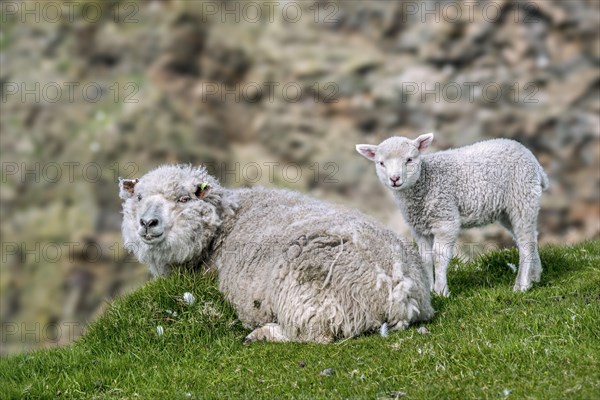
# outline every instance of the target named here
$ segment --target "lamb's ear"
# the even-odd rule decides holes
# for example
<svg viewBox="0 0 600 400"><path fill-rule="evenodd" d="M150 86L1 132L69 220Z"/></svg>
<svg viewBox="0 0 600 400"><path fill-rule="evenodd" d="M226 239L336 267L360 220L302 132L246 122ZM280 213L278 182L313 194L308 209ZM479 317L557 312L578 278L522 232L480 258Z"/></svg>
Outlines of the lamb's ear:
<svg viewBox="0 0 600 400"><path fill-rule="evenodd" d="M433 139L434 135L433 133L428 133L420 136L414 140L414 143L418 150L421 152L427 148L431 143Z"/></svg>
<svg viewBox="0 0 600 400"><path fill-rule="evenodd" d="M211 190L211 186L206 182L197 185L197 190L196 188L195 195L200 199L202 199L206 197Z"/></svg>
<svg viewBox="0 0 600 400"><path fill-rule="evenodd" d="M129 198L133 195L135 186L139 181L139 179L124 179L120 177L119 178L119 197L124 200L125 200Z"/></svg>
<svg viewBox="0 0 600 400"><path fill-rule="evenodd" d="M357 152L366 158L372 161L374 161L376 153L376 151L378 146L375 145L359 144L356 147Z"/></svg>

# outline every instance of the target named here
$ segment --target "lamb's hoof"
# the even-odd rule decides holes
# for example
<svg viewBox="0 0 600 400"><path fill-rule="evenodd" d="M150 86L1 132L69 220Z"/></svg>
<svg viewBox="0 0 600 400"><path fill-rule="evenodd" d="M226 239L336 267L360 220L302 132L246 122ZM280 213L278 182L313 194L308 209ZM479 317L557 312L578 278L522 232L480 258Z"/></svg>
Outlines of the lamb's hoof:
<svg viewBox="0 0 600 400"><path fill-rule="evenodd" d="M525 292L530 289L532 285L531 283L525 284L516 283L513 288L513 291L516 292Z"/></svg>
<svg viewBox="0 0 600 400"><path fill-rule="evenodd" d="M450 297L450 292L447 286L444 287L440 289L434 289L434 294L435 294L441 297Z"/></svg>
<svg viewBox="0 0 600 400"><path fill-rule="evenodd" d="M534 282L539 283L541 280L541 271L537 272L538 271L534 272L533 271L531 278L532 282Z"/></svg>

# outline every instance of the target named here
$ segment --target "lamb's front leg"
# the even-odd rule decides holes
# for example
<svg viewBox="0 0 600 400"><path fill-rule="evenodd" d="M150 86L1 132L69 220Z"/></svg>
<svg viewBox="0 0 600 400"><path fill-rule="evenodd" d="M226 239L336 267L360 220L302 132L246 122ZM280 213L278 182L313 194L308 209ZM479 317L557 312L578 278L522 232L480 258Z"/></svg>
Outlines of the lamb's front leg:
<svg viewBox="0 0 600 400"><path fill-rule="evenodd" d="M428 236L415 235L419 251L426 274L426 278L428 279L429 283L430 290L433 291L434 289L433 251L432 249L433 245L432 238Z"/></svg>
<svg viewBox="0 0 600 400"><path fill-rule="evenodd" d="M450 293L447 282L447 272L448 266L452 257L459 230L460 228L450 223L449 224L434 232L434 237L433 246L435 269L435 273L434 292L441 296L448 297Z"/></svg>

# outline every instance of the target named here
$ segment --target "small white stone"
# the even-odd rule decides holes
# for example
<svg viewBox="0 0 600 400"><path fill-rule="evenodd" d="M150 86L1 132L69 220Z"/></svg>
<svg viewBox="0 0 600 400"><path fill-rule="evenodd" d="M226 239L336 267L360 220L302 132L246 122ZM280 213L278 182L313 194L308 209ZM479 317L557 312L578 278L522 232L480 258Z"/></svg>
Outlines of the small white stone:
<svg viewBox="0 0 600 400"><path fill-rule="evenodd" d="M185 292L183 295L183 299L188 305L192 305L194 304L196 300L193 294L189 292Z"/></svg>
<svg viewBox="0 0 600 400"><path fill-rule="evenodd" d="M503 390L503 394L506 398L512 391L513 390L506 389Z"/></svg>
<svg viewBox="0 0 600 400"><path fill-rule="evenodd" d="M164 334L164 330L163 326L160 325L156 327L156 329L158 336L162 336Z"/></svg>
<svg viewBox="0 0 600 400"><path fill-rule="evenodd" d="M427 335L431 333L430 332L426 327L419 327L417 330L418 333L423 335Z"/></svg>

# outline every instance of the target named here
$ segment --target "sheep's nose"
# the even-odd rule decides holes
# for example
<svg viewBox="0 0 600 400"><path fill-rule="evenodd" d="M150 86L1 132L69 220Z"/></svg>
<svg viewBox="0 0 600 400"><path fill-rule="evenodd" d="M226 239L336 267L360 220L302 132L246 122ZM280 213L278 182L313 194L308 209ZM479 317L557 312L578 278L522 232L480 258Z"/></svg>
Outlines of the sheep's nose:
<svg viewBox="0 0 600 400"><path fill-rule="evenodd" d="M141 218L140 220L140 224L143 226L141 227L150 228L157 226L159 222L157 218L147 219Z"/></svg>
<svg viewBox="0 0 600 400"><path fill-rule="evenodd" d="M399 182L400 176L394 175L396 176L391 176L389 179L394 183L396 183L398 180Z"/></svg>

